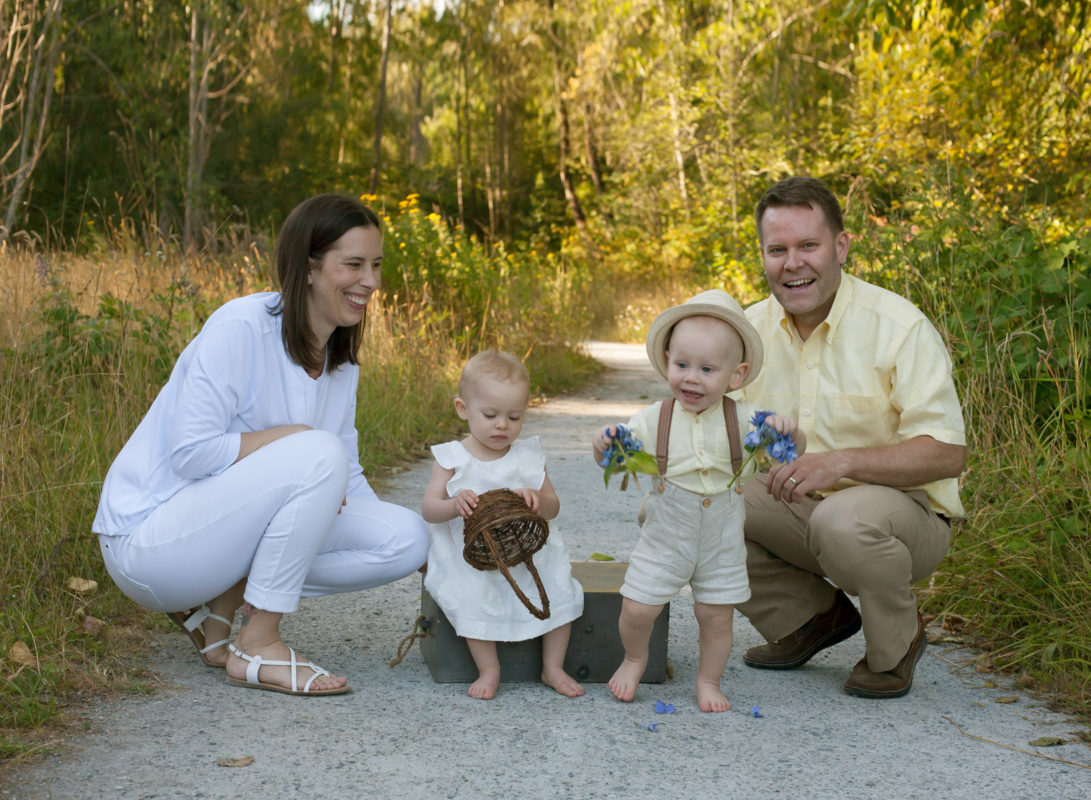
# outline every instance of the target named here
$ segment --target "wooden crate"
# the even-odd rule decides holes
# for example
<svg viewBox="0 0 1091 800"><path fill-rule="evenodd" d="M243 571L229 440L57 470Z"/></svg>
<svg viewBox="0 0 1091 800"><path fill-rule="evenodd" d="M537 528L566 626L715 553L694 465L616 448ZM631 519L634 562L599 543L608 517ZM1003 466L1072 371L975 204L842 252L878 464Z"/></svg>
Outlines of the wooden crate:
<svg viewBox="0 0 1091 800"><path fill-rule="evenodd" d="M619 592L627 566L626 562L572 562L573 575L584 588L584 612L573 624L565 664L566 671L580 682L606 683L623 659L624 653L617 630L622 598ZM437 683L470 683L478 677L477 670L464 640L457 636L452 626L434 600L424 588L422 581L421 611L424 636L420 641L421 650L432 677ZM541 674L541 639L532 639L520 642L499 642L497 646L501 669L501 682L538 682ZM649 663L642 682L660 683L666 680L669 605L656 620L651 639Z"/></svg>

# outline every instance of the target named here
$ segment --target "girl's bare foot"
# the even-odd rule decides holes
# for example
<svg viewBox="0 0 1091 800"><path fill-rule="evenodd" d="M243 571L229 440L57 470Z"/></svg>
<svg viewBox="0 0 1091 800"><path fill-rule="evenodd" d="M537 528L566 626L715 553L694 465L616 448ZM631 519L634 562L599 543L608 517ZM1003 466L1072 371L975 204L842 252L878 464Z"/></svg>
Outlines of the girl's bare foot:
<svg viewBox="0 0 1091 800"><path fill-rule="evenodd" d="M243 629L235 642L235 647L252 658L260 656L263 661L291 661L291 651L281 640L259 645L249 642L244 642ZM288 689L292 688L292 666L278 666L263 664L259 668L258 679L261 683L270 684ZM347 685L347 677L332 675L318 675L311 684L310 692L342 688ZM228 676L236 680L245 682L247 669L251 663L230 652L226 664ZM303 665L309 660L296 653L296 688L301 689L315 672Z"/></svg>
<svg viewBox="0 0 1091 800"><path fill-rule="evenodd" d="M577 697L585 694L585 688L565 672L563 668L546 666L541 675L542 682L564 696L571 697Z"/></svg>
<svg viewBox="0 0 1091 800"><path fill-rule="evenodd" d="M493 699L497 691L500 680L500 673L499 668L487 668L480 671L478 679L471 684L468 691L469 696L479 699L488 700Z"/></svg>
<svg viewBox="0 0 1091 800"><path fill-rule="evenodd" d="M626 657L608 682L608 686L615 697L620 700L626 702L633 700L637 687L646 667L647 658L639 660Z"/></svg>
<svg viewBox="0 0 1091 800"><path fill-rule="evenodd" d="M719 685L705 682L698 680L696 687L697 700L699 709L704 712L722 712L731 710L731 704L721 691Z"/></svg>

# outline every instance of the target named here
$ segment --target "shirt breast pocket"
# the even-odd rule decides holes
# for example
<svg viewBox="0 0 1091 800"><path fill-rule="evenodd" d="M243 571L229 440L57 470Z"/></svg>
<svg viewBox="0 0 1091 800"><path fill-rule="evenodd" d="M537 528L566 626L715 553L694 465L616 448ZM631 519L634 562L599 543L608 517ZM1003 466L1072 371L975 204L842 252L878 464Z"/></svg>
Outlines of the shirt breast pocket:
<svg viewBox="0 0 1091 800"><path fill-rule="evenodd" d="M832 398L828 428L832 435L831 447L837 449L880 446L894 443L897 429L898 415L886 396L847 395L843 394Z"/></svg>

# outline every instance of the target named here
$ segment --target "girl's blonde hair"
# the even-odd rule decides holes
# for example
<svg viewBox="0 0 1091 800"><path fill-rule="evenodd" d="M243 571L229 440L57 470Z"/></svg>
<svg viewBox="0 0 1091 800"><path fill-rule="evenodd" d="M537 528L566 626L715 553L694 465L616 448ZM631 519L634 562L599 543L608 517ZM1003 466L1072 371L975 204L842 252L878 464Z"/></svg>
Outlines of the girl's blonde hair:
<svg viewBox="0 0 1091 800"><path fill-rule="evenodd" d="M463 369L459 382L459 394L464 396L475 381L485 376L509 383L523 383L529 387L529 373L521 361L515 356L507 352L494 349L489 349L478 353L469 359Z"/></svg>

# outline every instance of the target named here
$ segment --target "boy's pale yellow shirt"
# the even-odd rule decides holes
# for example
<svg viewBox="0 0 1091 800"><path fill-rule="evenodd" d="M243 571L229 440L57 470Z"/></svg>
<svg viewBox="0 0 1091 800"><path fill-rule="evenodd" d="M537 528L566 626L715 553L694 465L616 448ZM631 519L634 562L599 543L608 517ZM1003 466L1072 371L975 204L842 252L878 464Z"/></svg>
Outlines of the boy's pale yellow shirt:
<svg viewBox="0 0 1091 800"><path fill-rule="evenodd" d="M841 284L828 317L804 343L781 305L772 296L748 308L746 314L761 336L766 355L760 375L740 393L759 408L796 418L807 436L807 452L892 445L924 434L948 444L965 445L964 421L953 381L950 357L938 332L917 307L898 295L842 272ZM924 489L935 512L952 519L964 517L956 479L943 479L909 489ZM843 479L834 489L846 488L856 482Z"/></svg>
<svg viewBox="0 0 1091 800"><path fill-rule="evenodd" d="M715 495L727 490L733 478L729 441L722 404L718 402L698 415L676 404L672 414L666 479L680 488L701 495ZM655 455L659 413L661 402L671 402L669 398L638 411L628 423L648 454ZM742 438L745 434L752 407L746 402L736 402L736 410ZM744 471L743 482L755 472L752 461ZM743 449L742 454L744 460L747 454Z"/></svg>

